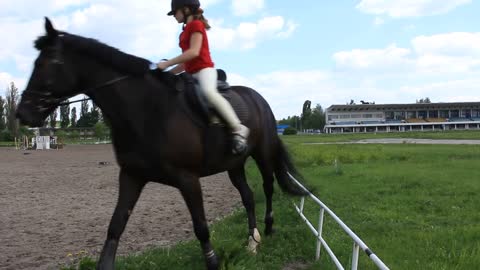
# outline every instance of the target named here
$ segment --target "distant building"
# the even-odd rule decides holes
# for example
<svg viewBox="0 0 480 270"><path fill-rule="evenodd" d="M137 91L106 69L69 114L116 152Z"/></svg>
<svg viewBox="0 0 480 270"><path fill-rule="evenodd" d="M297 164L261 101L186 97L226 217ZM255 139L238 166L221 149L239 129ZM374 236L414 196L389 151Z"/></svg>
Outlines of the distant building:
<svg viewBox="0 0 480 270"><path fill-rule="evenodd" d="M348 105L333 105L327 108L325 115L326 119L326 125L324 129L326 133L351 133L374 132L395 132L418 131L447 130L469 130L471 129L480 130L480 102L458 102L456 103L426 103L404 104L370 104Z"/></svg>
<svg viewBox="0 0 480 270"><path fill-rule="evenodd" d="M283 134L283 133L286 128L291 127L288 125L277 125L277 134Z"/></svg>

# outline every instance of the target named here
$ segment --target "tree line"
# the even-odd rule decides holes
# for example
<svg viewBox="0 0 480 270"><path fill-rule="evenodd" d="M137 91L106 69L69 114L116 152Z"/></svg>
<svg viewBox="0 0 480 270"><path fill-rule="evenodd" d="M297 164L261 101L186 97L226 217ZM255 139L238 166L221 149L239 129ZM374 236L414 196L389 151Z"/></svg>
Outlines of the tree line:
<svg viewBox="0 0 480 270"><path fill-rule="evenodd" d="M292 128L299 130L323 130L325 123L325 112L321 105L317 103L314 108L311 108L311 100L306 100L303 105L302 112L299 116L295 115L293 116L289 116L277 122L282 125L288 125Z"/></svg>
<svg viewBox="0 0 480 270"><path fill-rule="evenodd" d="M45 121L43 127L60 128L64 129L73 128L82 128L97 127L99 123L103 124L103 118L100 109L93 104L91 107L87 99L81 102L80 110L79 114L76 107L70 107L70 105L61 106L53 111ZM0 96L0 141L12 141L16 137L20 137L24 135L32 135L26 126L21 126L16 118L15 114L20 98L19 90L12 81L11 84L7 87L5 97Z"/></svg>

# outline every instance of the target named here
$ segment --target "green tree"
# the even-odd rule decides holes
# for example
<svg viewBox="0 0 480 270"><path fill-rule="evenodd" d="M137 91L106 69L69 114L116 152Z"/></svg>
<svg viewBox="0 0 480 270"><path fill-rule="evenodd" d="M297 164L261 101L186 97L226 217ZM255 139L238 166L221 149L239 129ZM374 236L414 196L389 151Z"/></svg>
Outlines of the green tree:
<svg viewBox="0 0 480 270"><path fill-rule="evenodd" d="M81 104L81 112L80 117L76 125L78 127L94 127L94 126L100 119L100 111L98 107L94 104L93 105L90 111L89 112L89 107L88 100L84 100Z"/></svg>
<svg viewBox="0 0 480 270"><path fill-rule="evenodd" d="M283 135L293 135L297 134L297 130L296 129L292 127L289 127L285 129L283 133Z"/></svg>
<svg viewBox="0 0 480 270"><path fill-rule="evenodd" d="M431 99L430 101L429 97L425 97L427 98L423 98L419 100L416 100L416 103L420 103L421 104L426 103L424 104L429 103L431 103Z"/></svg>
<svg viewBox="0 0 480 270"><path fill-rule="evenodd" d="M67 136L67 132L63 130L59 130L55 132L55 134L57 137L59 141L62 141L66 140Z"/></svg>
<svg viewBox="0 0 480 270"><path fill-rule="evenodd" d="M82 116L81 116L77 123L77 127L94 127L96 123L100 122L99 121L100 113L99 115L99 110L94 107L91 108L93 109Z"/></svg>
<svg viewBox="0 0 480 270"><path fill-rule="evenodd" d="M99 107L94 104L93 104L92 108L90 112L91 116L90 115L91 126L95 126L101 119L101 115Z"/></svg>
<svg viewBox="0 0 480 270"><path fill-rule="evenodd" d="M97 122L98 124L98 116L99 118L98 112L94 111L90 111L83 116L81 116L77 123L77 127L94 127Z"/></svg>
<svg viewBox="0 0 480 270"><path fill-rule="evenodd" d="M88 100L85 100L81 101L81 106L79 119L80 119L85 116L88 112L89 111L89 107Z"/></svg>
<svg viewBox="0 0 480 270"><path fill-rule="evenodd" d="M70 122L70 106L68 105L63 105L65 106L60 106L60 124L61 128L66 128L69 126ZM68 100L67 101L68 103Z"/></svg>
<svg viewBox="0 0 480 270"><path fill-rule="evenodd" d="M71 127L76 127L77 125L77 116L76 107L73 107L71 111L71 122L70 120Z"/></svg>
<svg viewBox="0 0 480 270"><path fill-rule="evenodd" d="M326 121L325 118L325 113L323 109L320 104L317 104L315 108L312 111L309 124L310 124L310 128L315 129L323 130Z"/></svg>
<svg viewBox="0 0 480 270"><path fill-rule="evenodd" d="M105 122L103 116L101 109L94 103L93 102L93 107L95 111L98 116L98 118L97 116L98 120L97 122Z"/></svg>
<svg viewBox="0 0 480 270"><path fill-rule="evenodd" d="M290 125L288 126L293 127L297 129L300 127L300 117L298 116L292 116L291 118L289 115L287 119L283 119L279 121L279 124L286 125Z"/></svg>
<svg viewBox="0 0 480 270"><path fill-rule="evenodd" d="M49 117L50 123L50 127L55 128L56 126L57 121L58 111L56 108L50 115Z"/></svg>
<svg viewBox="0 0 480 270"><path fill-rule="evenodd" d="M306 129L310 128L309 125L310 117L312 113L311 106L311 102L310 100L306 100L303 105L302 113L301 118L301 122L302 126L301 127L302 129Z"/></svg>
<svg viewBox="0 0 480 270"><path fill-rule="evenodd" d="M6 129L5 114L5 100L0 95L0 132Z"/></svg>
<svg viewBox="0 0 480 270"><path fill-rule="evenodd" d="M34 135L34 132L30 130L25 126L20 126L19 129L19 135L22 136L29 136L29 137Z"/></svg>
<svg viewBox="0 0 480 270"><path fill-rule="evenodd" d="M80 135L81 134L77 131L71 131L68 135L69 138L72 139L79 139Z"/></svg>
<svg viewBox="0 0 480 270"><path fill-rule="evenodd" d="M18 131L19 125L15 115L19 97L18 89L13 82L11 82L10 87L7 88L6 97L6 106L5 110L6 116L6 124L7 128L11 133L14 137L18 137Z"/></svg>
<svg viewBox="0 0 480 270"><path fill-rule="evenodd" d="M283 125L291 125L291 118L289 115L288 118L285 119L284 117L283 119L278 121L278 124Z"/></svg>
<svg viewBox="0 0 480 270"><path fill-rule="evenodd" d="M106 138L109 134L109 129L107 125L103 122L99 122L95 124L94 128L95 132L95 136L100 139L102 139Z"/></svg>
<svg viewBox="0 0 480 270"><path fill-rule="evenodd" d="M11 131L10 131L6 129L2 131L0 131L0 141L14 141L14 137Z"/></svg>

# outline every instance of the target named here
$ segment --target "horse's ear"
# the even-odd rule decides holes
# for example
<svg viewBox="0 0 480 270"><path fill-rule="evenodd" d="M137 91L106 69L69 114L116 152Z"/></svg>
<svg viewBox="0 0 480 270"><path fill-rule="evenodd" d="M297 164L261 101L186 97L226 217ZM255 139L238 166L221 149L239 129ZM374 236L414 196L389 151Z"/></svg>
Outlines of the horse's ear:
<svg viewBox="0 0 480 270"><path fill-rule="evenodd" d="M53 25L48 17L45 17L45 28L48 36L54 37L58 36L58 32L53 26Z"/></svg>

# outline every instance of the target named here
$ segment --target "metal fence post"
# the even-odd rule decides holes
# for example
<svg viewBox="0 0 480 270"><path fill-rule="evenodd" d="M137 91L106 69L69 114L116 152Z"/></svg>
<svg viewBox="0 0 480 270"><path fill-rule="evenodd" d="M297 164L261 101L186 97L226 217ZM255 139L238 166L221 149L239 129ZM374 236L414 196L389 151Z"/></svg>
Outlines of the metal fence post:
<svg viewBox="0 0 480 270"><path fill-rule="evenodd" d="M316 251L316 255L315 259L318 260L319 260L321 247L321 240L323 227L324 215L324 208L320 207L319 218L318 231L317 244Z"/></svg>
<svg viewBox="0 0 480 270"><path fill-rule="evenodd" d="M294 203L297 212L312 232L317 238L316 260L319 260L321 247L322 245L327 253L336 265L337 269L344 270L344 268L336 256L331 249L328 243L322 237L324 218L324 214L325 212L342 228L344 232L352 238L354 242L352 256L352 270L357 270L358 266L359 250L361 248L378 268L382 270L390 270L378 257L334 212L314 195L310 193L308 196L320 207L319 223L317 228L313 225L303 213L305 200L305 197L301 197L300 208ZM300 187L307 191L308 191L304 186L289 173L287 172L290 178Z"/></svg>
<svg viewBox="0 0 480 270"><path fill-rule="evenodd" d="M352 262L352 270L357 270L358 266L359 250L359 246L354 240L353 245Z"/></svg>
<svg viewBox="0 0 480 270"><path fill-rule="evenodd" d="M301 197L300 208L300 212L303 213L304 206L305 198L304 196Z"/></svg>

